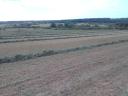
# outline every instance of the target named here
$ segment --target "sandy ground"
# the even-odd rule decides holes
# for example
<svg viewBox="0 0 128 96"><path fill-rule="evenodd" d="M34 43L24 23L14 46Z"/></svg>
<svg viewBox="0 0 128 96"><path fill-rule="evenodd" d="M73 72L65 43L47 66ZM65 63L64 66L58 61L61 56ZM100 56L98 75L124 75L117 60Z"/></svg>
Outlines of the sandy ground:
<svg viewBox="0 0 128 96"><path fill-rule="evenodd" d="M128 94L128 43L119 43L121 44L117 44L99 47L97 48L84 50L80 51L61 54L45 57L38 58L36 59L18 62L5 64L1 64L0 67L0 96L127 96ZM74 39L70 41L74 42Z"/></svg>
<svg viewBox="0 0 128 96"><path fill-rule="evenodd" d="M87 37L74 38L64 39L47 40L43 41L31 41L25 42L9 43L4 43L0 44L0 58L7 56L14 56L18 54L25 54L38 53L43 51L44 50L58 50L68 48L73 48L82 46L86 46L91 45L100 44L108 42L116 41L121 40L128 40L128 33L124 33L122 34L107 35L103 36Z"/></svg>

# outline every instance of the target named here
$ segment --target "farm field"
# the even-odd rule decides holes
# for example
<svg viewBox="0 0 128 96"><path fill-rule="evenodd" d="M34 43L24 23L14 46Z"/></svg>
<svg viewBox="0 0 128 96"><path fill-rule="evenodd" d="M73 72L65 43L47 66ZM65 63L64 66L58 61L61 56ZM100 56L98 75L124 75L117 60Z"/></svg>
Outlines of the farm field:
<svg viewBox="0 0 128 96"><path fill-rule="evenodd" d="M24 31L19 34L17 30L19 29L11 29L9 32L9 29L6 29L5 32L1 33L1 37L5 39L0 39L0 41L4 40L6 41L9 43L0 43L0 58L14 56L18 54L30 54L39 53L45 50L55 50L66 49L73 48L77 47L86 46L92 45L105 43L108 42L116 41L120 40L124 40L128 39L128 35L126 30L121 31L119 30L60 30L46 29L42 29L38 30L40 32L36 32L37 30L36 28L35 34L33 30L35 29L22 29L20 30ZM28 36L32 36L33 34L33 38L32 41L27 39L31 39L27 37L25 38L24 38L21 36L27 36L25 35L29 33L32 34ZM8 41L12 40L3 37L8 37L11 36L15 38L16 39L12 39L17 42L9 42ZM34 36L38 35L41 37L40 40L34 37ZM58 35L57 38L52 39L50 38L53 38L55 34ZM46 34L49 34L49 38L48 36L46 41L44 38L46 38ZM26 41L21 41L20 41L22 37L22 39L23 40L28 40ZM72 37L75 33L77 35L73 37ZM20 42L18 42L16 41L19 40ZM16 35L17 34L19 35ZM66 35L68 36L65 36ZM59 40L58 38L59 37ZM45 40L42 40L43 39Z"/></svg>
<svg viewBox="0 0 128 96"><path fill-rule="evenodd" d="M80 51L62 54L55 55L31 60L19 62L5 64L1 64L0 67L0 96L125 96L125 94L128 94L127 90L128 88L128 50L128 43L122 43L124 44L109 45L111 46L102 47L84 51Z"/></svg>
<svg viewBox="0 0 128 96"><path fill-rule="evenodd" d="M0 43L16 42L25 41L33 41L46 40L67 38L84 37L97 36L102 35L100 36L104 35L119 34L127 33L127 31L124 31L126 30L120 32L120 30L101 30L103 29L99 30L72 30L74 29L70 30L67 29L63 30L59 29L59 30L54 29L50 29L34 28L8 28L4 29L1 29L0 32Z"/></svg>
<svg viewBox="0 0 128 96"><path fill-rule="evenodd" d="M1 40L0 47L0 58L10 56L14 56L18 54L24 54L39 53L43 50L63 50L82 47L83 46L96 46L93 48L83 50L79 49L75 51L67 52L59 54L48 56L22 61L15 62L11 63L6 63L0 64L0 96L127 96L128 94L128 36L128 32L125 30L74 30L76 31L70 30L58 30L44 29L47 34L46 30L51 34L56 32L57 38L44 40L42 38L46 37L42 34L41 40L29 40L26 36L27 40L23 42L13 42L5 43ZM2 33L1 37L7 35L7 37L12 36L14 40L21 39L21 34L19 37L12 35L13 31L11 29L10 34ZM65 38L59 38L58 40L58 36L64 36L66 35L71 37ZM78 34L74 37L72 39L73 34ZM22 34L27 34L25 30ZM10 39L4 38L4 40L12 40ZM33 37L36 34L33 32ZM50 35L51 37L54 35Z"/></svg>

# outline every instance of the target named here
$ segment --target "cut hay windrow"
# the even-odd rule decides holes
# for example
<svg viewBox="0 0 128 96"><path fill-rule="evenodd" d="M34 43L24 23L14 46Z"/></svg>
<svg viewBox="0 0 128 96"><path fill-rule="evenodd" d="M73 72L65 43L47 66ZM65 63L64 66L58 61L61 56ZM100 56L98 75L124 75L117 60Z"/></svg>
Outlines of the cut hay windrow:
<svg viewBox="0 0 128 96"><path fill-rule="evenodd" d="M59 50L46 50L39 53L32 54L28 54L22 55L24 54L18 54L14 56L10 57L8 57L0 58L0 64L5 63L10 63L14 62L27 60L32 59L39 58L37 57L49 56L57 54L59 54L71 52L82 50L90 49L98 47L100 47L104 46L117 44L122 43L128 42L128 40L117 40L119 41L114 41L106 43L98 44L97 45L83 46L74 48Z"/></svg>

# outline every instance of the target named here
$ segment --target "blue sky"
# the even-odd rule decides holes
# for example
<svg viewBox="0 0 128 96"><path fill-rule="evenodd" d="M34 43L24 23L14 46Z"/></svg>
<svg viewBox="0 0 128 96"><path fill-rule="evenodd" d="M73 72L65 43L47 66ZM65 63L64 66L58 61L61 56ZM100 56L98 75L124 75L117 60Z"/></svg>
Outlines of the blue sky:
<svg viewBox="0 0 128 96"><path fill-rule="evenodd" d="M106 17L113 18L124 18L128 17L128 10L127 12L128 6L128 0L0 0L0 21L4 21L21 20L56 20L65 19L84 18L102 18Z"/></svg>

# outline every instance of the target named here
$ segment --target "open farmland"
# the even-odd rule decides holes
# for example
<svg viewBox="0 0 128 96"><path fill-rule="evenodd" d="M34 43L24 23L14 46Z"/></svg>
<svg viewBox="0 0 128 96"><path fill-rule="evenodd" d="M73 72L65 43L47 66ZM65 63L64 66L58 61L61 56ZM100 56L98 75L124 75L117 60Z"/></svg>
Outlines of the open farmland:
<svg viewBox="0 0 128 96"><path fill-rule="evenodd" d="M7 29L0 32L0 43L0 58L9 57L14 56L18 54L33 54L40 53L44 50L54 50L52 51L69 50L62 53L48 56L41 56L43 57L22 61L22 60L17 62L7 63L0 64L0 96L127 96L128 94L128 35L128 30L65 30L43 29ZM73 50L75 48L78 50Z"/></svg>
<svg viewBox="0 0 128 96"><path fill-rule="evenodd" d="M34 28L36 29L30 28L20 28L20 32L18 28L12 28L10 29L6 29L2 31L1 30L0 38L1 36L0 43L0 58L14 56L18 54L32 54L39 53L45 50L56 50L74 48L84 46L86 46L98 44L109 42L121 40L126 40L128 36L127 31L125 30L122 31L118 30L62 30L48 29Z"/></svg>
<svg viewBox="0 0 128 96"><path fill-rule="evenodd" d="M103 29L99 30L76 30L72 29L70 30L66 29L62 30L61 29L57 30L55 29L51 29L35 28L4 28L6 29L1 29L0 32L0 43L18 42L23 41L32 41L47 40L56 39L67 38L84 37L97 36L102 35L100 36L104 35L119 34L127 33L127 31L124 31L126 30L120 32L119 30L101 30Z"/></svg>

